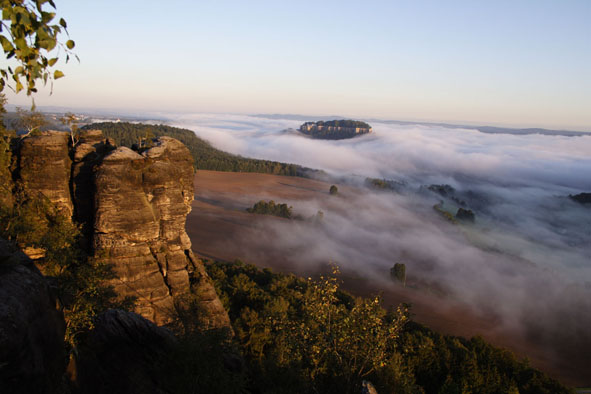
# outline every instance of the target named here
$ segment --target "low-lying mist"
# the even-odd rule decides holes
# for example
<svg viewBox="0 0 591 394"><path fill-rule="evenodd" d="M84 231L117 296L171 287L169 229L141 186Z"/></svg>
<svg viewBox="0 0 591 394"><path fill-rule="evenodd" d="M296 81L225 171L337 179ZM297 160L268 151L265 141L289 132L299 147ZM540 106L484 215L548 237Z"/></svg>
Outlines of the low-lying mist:
<svg viewBox="0 0 591 394"><path fill-rule="evenodd" d="M479 313L493 314L499 320L499 329L508 329L536 339L551 351L580 355L591 350L591 238L591 208L572 201L567 195L591 191L591 136L568 136L487 134L468 129L447 129L439 126L397 125L373 122L373 134L349 140L329 141L309 139L293 131L303 122L236 115L195 115L177 119L175 125L188 128L220 149L245 156L293 163L324 170L338 178L340 183L361 186L356 188L343 188L339 195L316 200L282 201L294 206L295 212L307 217L322 209L324 218L321 224L303 221L267 221L260 230L266 237L246 241L256 244L264 238L301 267L331 261L385 286L390 285L389 270L396 261L406 263L409 284L469 304ZM444 209L454 214L460 205L475 211L475 224L451 224L432 208L441 201ZM362 187L366 176L405 182L399 191L375 190ZM422 186L446 183L455 189L452 195L442 196Z"/></svg>

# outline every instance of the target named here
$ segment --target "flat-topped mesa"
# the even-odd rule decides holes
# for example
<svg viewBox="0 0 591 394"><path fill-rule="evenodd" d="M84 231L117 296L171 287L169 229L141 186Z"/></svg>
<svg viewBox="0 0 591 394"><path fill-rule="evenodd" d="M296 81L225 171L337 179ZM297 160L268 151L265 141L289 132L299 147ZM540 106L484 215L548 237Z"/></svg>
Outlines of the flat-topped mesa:
<svg viewBox="0 0 591 394"><path fill-rule="evenodd" d="M306 122L300 126L299 131L316 139L346 139L351 138L365 134L371 133L372 129L370 125L364 122L352 120L333 120L330 121Z"/></svg>

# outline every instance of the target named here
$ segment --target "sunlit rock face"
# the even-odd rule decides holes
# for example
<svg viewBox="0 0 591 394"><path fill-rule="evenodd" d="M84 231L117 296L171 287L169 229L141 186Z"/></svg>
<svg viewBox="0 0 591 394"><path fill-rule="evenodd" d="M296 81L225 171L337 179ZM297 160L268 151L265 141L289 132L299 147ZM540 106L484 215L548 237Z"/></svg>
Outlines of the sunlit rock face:
<svg viewBox="0 0 591 394"><path fill-rule="evenodd" d="M175 138L161 137L154 140L152 146L140 154L128 148L120 147L107 154L95 170L94 231L93 243L95 255L112 263L117 277L112 283L117 293L122 297L129 296L136 298L136 312L160 325L171 321L175 299L179 299L190 291L189 272L194 276L193 288L200 296L203 308L207 313L206 324L211 327L229 326L229 321L211 283L199 261L195 259L191 251L191 242L185 231L186 217L190 211L193 198L193 159L188 149Z"/></svg>
<svg viewBox="0 0 591 394"><path fill-rule="evenodd" d="M57 131L44 132L37 136L26 137L19 141L13 172L20 188L29 197L44 196L65 215L81 226L89 254L112 264L115 276L111 283L118 297L135 297L136 312L157 324L166 324L172 320L175 301L181 301L191 290L198 295L204 311L204 324L211 328L229 327L229 319L200 261L193 256L189 237L185 231L186 216L190 212L193 199L193 159L188 149L178 140L167 137L156 138L140 153L125 147L116 148L112 142L104 137L100 130L83 130L73 146L69 134ZM45 250L28 248L34 258L43 258Z"/></svg>
<svg viewBox="0 0 591 394"><path fill-rule="evenodd" d="M69 135L63 132L55 131L44 131L40 135L26 137L21 140L18 152L18 177L24 193L30 197L36 197L41 194L49 199L66 217L71 217L74 211L70 190L70 175L72 163L69 154Z"/></svg>
<svg viewBox="0 0 591 394"><path fill-rule="evenodd" d="M193 173L192 158L188 149L177 140L163 137L154 141L154 147L140 154L128 148L120 147L107 154L95 170L94 223L94 234L93 243L95 255L112 263L117 277L112 283L118 295L136 297L137 313L159 324L165 323L170 320L173 306L173 297L189 292L189 279L188 272L191 262L188 255L191 245L185 230L186 215L190 212L193 195Z"/></svg>

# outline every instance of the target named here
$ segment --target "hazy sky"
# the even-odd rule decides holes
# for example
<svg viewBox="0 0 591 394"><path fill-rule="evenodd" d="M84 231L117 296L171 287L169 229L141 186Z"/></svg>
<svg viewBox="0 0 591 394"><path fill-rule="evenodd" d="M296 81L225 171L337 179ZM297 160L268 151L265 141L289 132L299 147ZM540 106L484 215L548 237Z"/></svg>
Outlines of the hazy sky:
<svg viewBox="0 0 591 394"><path fill-rule="evenodd" d="M467 122L591 130L591 1L414 1L168 1L56 0L59 14L68 21L71 36L76 42L81 63L72 62L63 68L67 77L55 83L53 97L43 92L36 97L37 104L129 110L253 113L297 113L397 119ZM26 95L8 95L11 103L27 104Z"/></svg>

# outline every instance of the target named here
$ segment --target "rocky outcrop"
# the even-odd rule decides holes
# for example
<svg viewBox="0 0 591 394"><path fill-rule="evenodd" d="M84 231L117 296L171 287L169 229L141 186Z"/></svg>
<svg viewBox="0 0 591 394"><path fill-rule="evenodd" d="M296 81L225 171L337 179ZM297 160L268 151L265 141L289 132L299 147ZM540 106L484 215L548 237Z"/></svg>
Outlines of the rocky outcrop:
<svg viewBox="0 0 591 394"><path fill-rule="evenodd" d="M94 199L95 189L93 172L93 168L101 162L105 154L115 148L112 142L103 138L101 130L82 130L80 134L78 143L75 148L73 156L73 163L71 172L72 184L72 196L74 203L75 210L74 215L75 220L83 225L83 230L87 237L91 239L92 235L94 216Z"/></svg>
<svg viewBox="0 0 591 394"><path fill-rule="evenodd" d="M176 343L174 336L167 329L159 327L146 319L134 313L117 310L108 310L97 318L94 329L89 333L84 343L78 350L77 357L72 360L69 369L72 381L79 391L84 394L105 393L113 394L120 393L139 393L143 394L158 393L164 393L161 387L165 386L166 378L161 370L167 359L167 355L173 350Z"/></svg>
<svg viewBox="0 0 591 394"><path fill-rule="evenodd" d="M154 146L141 154L124 147L120 147L106 155L95 171L95 195L94 236L93 243L95 254L113 264L117 279L112 283L118 295L135 297L137 310L141 315L159 324L168 323L173 312L174 297L187 293L189 289L188 269L191 262L189 256L191 244L185 230L186 215L190 212L193 195L193 160L187 148L177 140L165 136L154 141Z"/></svg>
<svg viewBox="0 0 591 394"><path fill-rule="evenodd" d="M29 197L44 196L58 207L60 211L81 225L87 241L88 253L112 264L116 278L111 282L119 297L134 297L136 301L136 312L158 324L168 324L174 313L174 302L191 291L203 294L204 309L211 310L211 327L229 326L229 321L200 262L192 256L191 243L185 231L186 216L190 211L193 198L193 159L188 149L176 139L163 137L152 140L149 147L140 153L124 147L116 148L113 143L104 138L100 130L83 130L74 149L69 146L69 135L63 132L50 131L18 140L13 171L18 187ZM42 259L45 250L27 248L28 253ZM190 287L189 276L195 272L194 284Z"/></svg>
<svg viewBox="0 0 591 394"><path fill-rule="evenodd" d="M63 343L65 328L63 316L57 308L57 302L45 279L23 253L13 250L8 242L0 240L0 360L0 393L53 393L60 383L65 366L65 351Z"/></svg>
<svg viewBox="0 0 591 394"><path fill-rule="evenodd" d="M19 182L25 194L30 197L45 196L67 217L71 217L74 211L70 190L70 175L72 162L69 156L68 137L67 133L56 131L44 131L40 135L26 137L21 140L17 158L18 162L16 171Z"/></svg>
<svg viewBox="0 0 591 394"><path fill-rule="evenodd" d="M231 324L228 314L217 294L211 279L207 274L203 265L198 259L197 261L190 250L188 255L192 262L191 266L192 270L191 275L191 286L192 292L198 295L201 315L200 323L204 326L203 329L209 329L226 328L232 331Z"/></svg>

